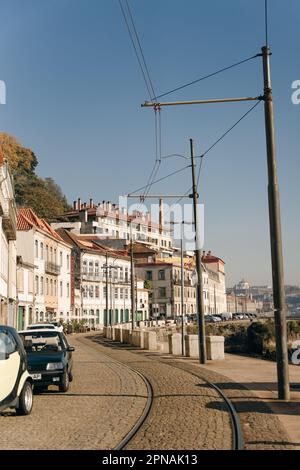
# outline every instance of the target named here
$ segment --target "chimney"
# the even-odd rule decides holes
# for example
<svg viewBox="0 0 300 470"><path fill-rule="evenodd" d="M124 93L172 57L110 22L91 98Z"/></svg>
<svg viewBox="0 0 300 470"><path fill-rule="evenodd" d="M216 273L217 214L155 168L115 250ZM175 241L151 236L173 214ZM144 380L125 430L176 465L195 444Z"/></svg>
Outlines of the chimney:
<svg viewBox="0 0 300 470"><path fill-rule="evenodd" d="M83 208L86 209L87 208L87 204L86 201L83 205Z"/></svg>
<svg viewBox="0 0 300 470"><path fill-rule="evenodd" d="M90 198L90 208L93 208L93 200L94 199Z"/></svg>
<svg viewBox="0 0 300 470"><path fill-rule="evenodd" d="M78 205L77 210L80 211L81 209L81 200L82 199L78 198Z"/></svg>
<svg viewBox="0 0 300 470"><path fill-rule="evenodd" d="M164 210L163 199L159 199L159 222L160 228L162 228L164 224Z"/></svg>
<svg viewBox="0 0 300 470"><path fill-rule="evenodd" d="M73 210L76 211L77 204L75 200L73 203Z"/></svg>

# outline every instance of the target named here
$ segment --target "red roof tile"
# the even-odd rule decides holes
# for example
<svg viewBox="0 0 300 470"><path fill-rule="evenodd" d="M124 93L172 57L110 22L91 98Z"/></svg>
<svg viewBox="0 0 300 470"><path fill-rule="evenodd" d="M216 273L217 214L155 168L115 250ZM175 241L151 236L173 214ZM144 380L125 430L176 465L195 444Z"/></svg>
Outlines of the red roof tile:
<svg viewBox="0 0 300 470"><path fill-rule="evenodd" d="M31 208L18 208L17 226L17 230L23 231L27 231L33 228L38 228L46 233L59 240L62 241L64 240L59 236L57 232L52 229L52 228L45 220L38 217Z"/></svg>

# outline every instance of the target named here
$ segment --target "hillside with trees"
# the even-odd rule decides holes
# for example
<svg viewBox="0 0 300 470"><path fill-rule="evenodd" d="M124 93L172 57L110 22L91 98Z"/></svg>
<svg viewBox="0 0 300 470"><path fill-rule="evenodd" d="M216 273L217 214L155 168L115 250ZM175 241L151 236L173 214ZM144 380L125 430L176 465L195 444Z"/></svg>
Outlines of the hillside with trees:
<svg viewBox="0 0 300 470"><path fill-rule="evenodd" d="M17 206L30 207L36 212L38 216L50 220L60 215L65 211L71 209L61 189L52 178L48 177L44 179L38 176L35 171L38 164L37 158L32 150L24 147L12 136L6 133L0 133L0 142L4 155L8 162L14 179L15 194Z"/></svg>

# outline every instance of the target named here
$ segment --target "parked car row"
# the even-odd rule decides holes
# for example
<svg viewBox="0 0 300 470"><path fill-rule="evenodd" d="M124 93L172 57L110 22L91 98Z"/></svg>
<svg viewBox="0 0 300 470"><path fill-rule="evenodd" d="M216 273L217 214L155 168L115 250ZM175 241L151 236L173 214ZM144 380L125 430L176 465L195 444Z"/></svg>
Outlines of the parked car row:
<svg viewBox="0 0 300 470"><path fill-rule="evenodd" d="M33 391L41 391L46 389L51 385L57 385L60 392L66 392L69 388L69 384L73 379L73 364L72 353L75 349L69 345L65 335L58 324L45 323L31 325L25 330L17 332L14 328L0 325L0 411L9 408L15 408L18 414L26 415L30 414L33 404Z"/></svg>

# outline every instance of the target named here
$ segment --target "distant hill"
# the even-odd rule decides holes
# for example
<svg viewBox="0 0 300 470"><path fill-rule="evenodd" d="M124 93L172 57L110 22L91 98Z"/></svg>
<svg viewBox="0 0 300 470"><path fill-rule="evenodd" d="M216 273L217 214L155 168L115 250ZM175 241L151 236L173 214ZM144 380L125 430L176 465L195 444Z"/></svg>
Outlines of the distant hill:
<svg viewBox="0 0 300 470"><path fill-rule="evenodd" d="M50 220L55 218L67 210L71 209L69 204L61 189L52 178L48 177L44 179L35 174L35 170L38 164L37 158L32 150L24 147L19 143L15 137L8 134L0 132L0 144L2 147L4 155L9 164L14 180L16 202L18 206L31 207L36 212L39 217L45 218Z"/></svg>

